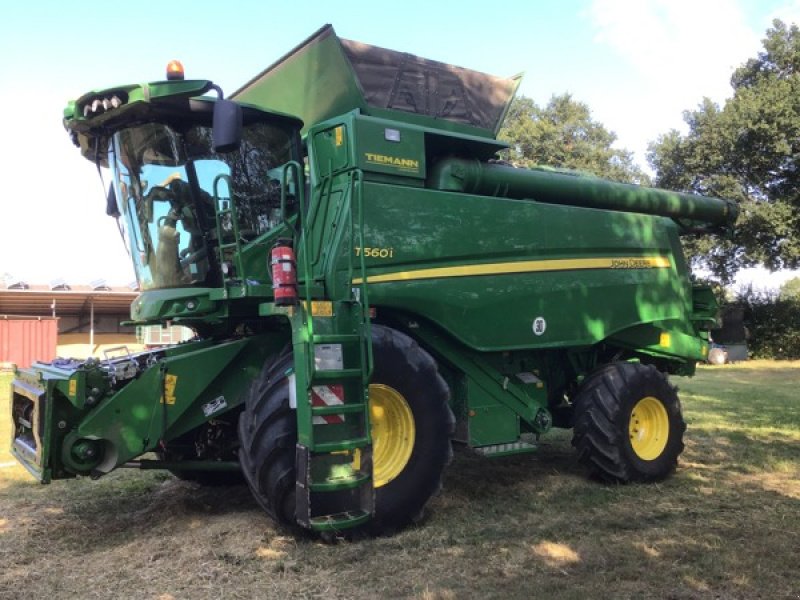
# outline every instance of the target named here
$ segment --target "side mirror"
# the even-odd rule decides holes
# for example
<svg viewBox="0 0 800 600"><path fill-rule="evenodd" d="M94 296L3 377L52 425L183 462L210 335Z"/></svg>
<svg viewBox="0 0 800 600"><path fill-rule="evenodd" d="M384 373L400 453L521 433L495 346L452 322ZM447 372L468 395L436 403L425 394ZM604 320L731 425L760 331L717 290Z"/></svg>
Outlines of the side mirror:
<svg viewBox="0 0 800 600"><path fill-rule="evenodd" d="M213 147L215 152L222 153L230 152L238 149L241 143L242 131L242 123L243 119L241 106L233 101L219 98L214 104L213 119Z"/></svg>

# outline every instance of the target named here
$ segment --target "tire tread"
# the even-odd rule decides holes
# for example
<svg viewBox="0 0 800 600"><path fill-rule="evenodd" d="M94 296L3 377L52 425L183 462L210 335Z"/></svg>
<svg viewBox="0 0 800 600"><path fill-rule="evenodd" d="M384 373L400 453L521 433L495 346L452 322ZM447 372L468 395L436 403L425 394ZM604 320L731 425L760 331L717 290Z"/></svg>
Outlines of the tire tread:
<svg viewBox="0 0 800 600"><path fill-rule="evenodd" d="M601 479L611 482L654 481L662 479L675 469L677 458L684 448L682 437L686 427L680 412L680 403L674 388L654 366L640 363L616 362L601 367L587 378L576 396L573 445L577 450L579 460ZM638 391L641 387L659 390L658 397L672 415L670 419L670 437L662 455L649 464L632 456L632 450L628 451L627 428L628 411L632 408L634 402L642 397Z"/></svg>

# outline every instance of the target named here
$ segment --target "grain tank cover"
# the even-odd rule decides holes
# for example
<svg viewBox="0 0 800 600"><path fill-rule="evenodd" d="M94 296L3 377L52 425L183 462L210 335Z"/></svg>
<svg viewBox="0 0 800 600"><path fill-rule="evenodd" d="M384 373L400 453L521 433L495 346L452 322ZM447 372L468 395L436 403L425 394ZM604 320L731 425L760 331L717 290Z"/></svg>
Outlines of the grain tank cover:
<svg viewBox="0 0 800 600"><path fill-rule="evenodd" d="M306 127L358 108L364 114L462 133L487 137L495 137L522 77L502 78L404 53L339 38L331 25L326 25L233 94L234 99L266 109L297 115L304 121Z"/></svg>

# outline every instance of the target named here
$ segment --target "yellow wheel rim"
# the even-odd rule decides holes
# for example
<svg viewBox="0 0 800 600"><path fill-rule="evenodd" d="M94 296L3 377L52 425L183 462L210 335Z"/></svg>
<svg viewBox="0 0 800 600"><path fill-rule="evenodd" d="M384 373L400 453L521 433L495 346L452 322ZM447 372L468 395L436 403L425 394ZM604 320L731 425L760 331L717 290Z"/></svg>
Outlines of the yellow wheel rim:
<svg viewBox="0 0 800 600"><path fill-rule="evenodd" d="M665 407L661 401L654 397L648 396L637 402L631 413L629 424L629 435L632 448L638 457L643 460L653 460L659 457L665 449L669 434L669 418Z"/></svg>
<svg viewBox="0 0 800 600"><path fill-rule="evenodd" d="M370 384L369 389L370 419L373 448L373 483L375 488L388 484L404 470L410 458L414 446L415 436L415 426L413 414L404 396L392 387L382 384Z"/></svg>

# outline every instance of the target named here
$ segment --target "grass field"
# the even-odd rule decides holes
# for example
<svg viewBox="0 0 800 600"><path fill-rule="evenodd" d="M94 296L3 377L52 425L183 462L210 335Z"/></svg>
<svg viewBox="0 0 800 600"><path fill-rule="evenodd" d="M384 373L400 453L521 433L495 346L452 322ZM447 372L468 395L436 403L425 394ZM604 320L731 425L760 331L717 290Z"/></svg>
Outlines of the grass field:
<svg viewBox="0 0 800 600"><path fill-rule="evenodd" d="M567 432L544 437L538 453L495 462L461 451L449 469L443 494L431 501L426 522L394 537L331 545L287 534L263 516L244 488L204 489L155 472L117 471L99 481L65 481L46 486L36 485L20 467L8 466L7 394L0 396L0 592L0 599L75 598L178 599L215 598L416 598L431 599L480 598L720 598L798 599L800 591L800 363L756 363L701 369L694 379L678 381L688 426L687 447L675 476L658 485L607 486L588 480L575 462Z"/></svg>

